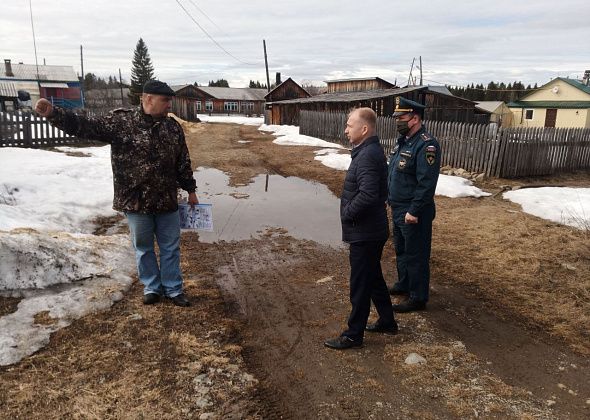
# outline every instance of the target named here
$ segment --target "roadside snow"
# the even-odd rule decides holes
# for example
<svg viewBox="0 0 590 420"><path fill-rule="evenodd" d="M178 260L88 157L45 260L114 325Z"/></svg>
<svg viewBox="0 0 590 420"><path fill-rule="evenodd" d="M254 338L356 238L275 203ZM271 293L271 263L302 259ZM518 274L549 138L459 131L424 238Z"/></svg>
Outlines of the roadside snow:
<svg viewBox="0 0 590 420"><path fill-rule="evenodd" d="M271 132L278 138L272 142L280 145L299 146L310 146L330 148L343 149L341 145L325 141L317 138L299 134L299 127L295 126L279 125L270 125L262 124L259 128L260 131Z"/></svg>
<svg viewBox="0 0 590 420"><path fill-rule="evenodd" d="M73 149L77 152L91 155L87 157L76 157L44 150L17 148L5 148L0 151L0 215L0 230L9 230L21 227L43 230L53 230L73 232L88 232L93 228L88 221L99 215L108 216L116 214L111 208L113 192L110 162L110 146ZM72 148L61 148L67 150Z"/></svg>
<svg viewBox="0 0 590 420"><path fill-rule="evenodd" d="M474 197L478 198L481 197L490 196L491 194L483 191L473 185L472 181L456 176L451 176L440 174L439 177L436 189L436 195L446 196L451 198Z"/></svg>
<svg viewBox="0 0 590 420"><path fill-rule="evenodd" d="M256 117L236 116L218 115L198 114L197 116L200 120L204 122L219 123L233 123L238 124L258 126L264 123L264 117Z"/></svg>
<svg viewBox="0 0 590 420"><path fill-rule="evenodd" d="M590 230L590 188L552 187L543 187L541 188L528 188L504 192L503 197L522 206L523 211L541 218L580 229Z"/></svg>
<svg viewBox="0 0 590 420"><path fill-rule="evenodd" d="M0 365L13 364L47 344L51 333L70 324L72 320L93 312L107 308L122 297L122 292L130 286L134 263L132 248L126 235L95 236L91 234L94 227L90 222L95 216L112 216L112 178L110 164L110 146L89 148L59 148L86 155L78 157L43 150L12 148L0 148L0 266L0 296L22 297L16 312L0 317Z"/></svg>

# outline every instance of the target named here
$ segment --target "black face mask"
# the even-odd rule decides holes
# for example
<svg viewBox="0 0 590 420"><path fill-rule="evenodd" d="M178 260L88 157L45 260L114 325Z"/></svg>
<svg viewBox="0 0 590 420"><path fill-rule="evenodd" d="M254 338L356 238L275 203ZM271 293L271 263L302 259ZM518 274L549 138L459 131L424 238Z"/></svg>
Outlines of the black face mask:
<svg viewBox="0 0 590 420"><path fill-rule="evenodd" d="M406 136L409 132L411 128L409 127L408 122L408 121L397 120L396 123L397 130L399 133L400 134Z"/></svg>

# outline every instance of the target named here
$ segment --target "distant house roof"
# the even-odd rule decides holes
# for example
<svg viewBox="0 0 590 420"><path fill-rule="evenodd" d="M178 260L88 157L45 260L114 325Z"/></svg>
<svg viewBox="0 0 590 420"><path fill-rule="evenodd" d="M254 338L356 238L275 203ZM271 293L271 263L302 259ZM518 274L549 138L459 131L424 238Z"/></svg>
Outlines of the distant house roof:
<svg viewBox="0 0 590 420"><path fill-rule="evenodd" d="M78 77L73 67L69 66L39 65L39 80L61 82L79 82ZM14 76L6 76L6 67L5 63L0 63L0 79L5 80L37 80L37 66L28 64L12 63L11 65Z"/></svg>
<svg viewBox="0 0 590 420"><path fill-rule="evenodd" d="M590 108L590 101L515 101L508 104L508 107L515 108L535 108L576 109L585 109Z"/></svg>
<svg viewBox="0 0 590 420"><path fill-rule="evenodd" d="M267 93L267 89L249 88L238 88L216 87L210 87L198 86L196 88L210 95L216 99L223 100L257 101L264 101L264 98Z"/></svg>
<svg viewBox="0 0 590 420"><path fill-rule="evenodd" d="M0 97L5 97L14 98L18 97L18 95L16 87L12 82L4 81L0 81Z"/></svg>
<svg viewBox="0 0 590 420"><path fill-rule="evenodd" d="M276 91L277 91L281 88L290 84L301 91L307 96L312 96L305 89L298 84L290 77L288 79L278 85L267 93L265 95L265 99L271 98Z"/></svg>
<svg viewBox="0 0 590 420"><path fill-rule="evenodd" d="M558 77L557 79L569 84L574 87L579 89L585 92L586 93L590 94L590 86L588 86L577 80L573 79Z"/></svg>
<svg viewBox="0 0 590 420"><path fill-rule="evenodd" d="M352 102L383 98L391 96L395 96L414 91L424 91L453 97L455 99L472 103L472 101L450 94L450 91L448 94L438 89L432 89L439 87L427 86L408 86L403 88L385 89L367 91L347 92L339 92L327 93L311 97L281 101L275 102L281 104L308 103L335 102Z"/></svg>
<svg viewBox="0 0 590 420"><path fill-rule="evenodd" d="M493 113L498 109L496 108L501 107L504 102L502 101L478 101L480 102L476 102L476 108L488 112Z"/></svg>
<svg viewBox="0 0 590 420"><path fill-rule="evenodd" d="M386 84L388 84L392 86L396 86L395 85L379 77L363 77L361 78L352 78L340 79L326 80L325 83L349 82L362 81L377 80Z"/></svg>

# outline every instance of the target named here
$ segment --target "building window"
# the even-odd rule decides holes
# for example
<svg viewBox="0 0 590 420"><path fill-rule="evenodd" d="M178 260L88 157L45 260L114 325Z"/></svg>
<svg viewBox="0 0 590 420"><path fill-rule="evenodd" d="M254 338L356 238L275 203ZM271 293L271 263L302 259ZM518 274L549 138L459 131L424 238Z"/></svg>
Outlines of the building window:
<svg viewBox="0 0 590 420"><path fill-rule="evenodd" d="M196 109L197 111L201 111L202 110L202 106L201 101L196 101L195 103Z"/></svg>
<svg viewBox="0 0 590 420"><path fill-rule="evenodd" d="M532 109L528 109L526 110L525 111L525 119L527 120L531 120L533 119L533 115L534 113Z"/></svg>
<svg viewBox="0 0 590 420"><path fill-rule="evenodd" d="M242 102L241 105L241 111L245 113L252 113L254 109L254 103L252 102Z"/></svg>
<svg viewBox="0 0 590 420"><path fill-rule="evenodd" d="M224 102L224 111L229 111L229 112L233 111L237 111L238 107L238 103L236 102Z"/></svg>
<svg viewBox="0 0 590 420"><path fill-rule="evenodd" d="M211 101L206 101L205 106L206 111L212 111L213 109L213 102Z"/></svg>

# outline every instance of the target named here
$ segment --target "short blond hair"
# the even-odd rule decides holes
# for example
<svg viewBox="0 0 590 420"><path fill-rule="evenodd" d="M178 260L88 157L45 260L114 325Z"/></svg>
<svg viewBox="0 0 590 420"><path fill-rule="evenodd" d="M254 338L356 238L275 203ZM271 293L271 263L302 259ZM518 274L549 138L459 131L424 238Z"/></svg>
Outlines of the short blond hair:
<svg viewBox="0 0 590 420"><path fill-rule="evenodd" d="M372 129L376 129L377 116L374 110L368 107L363 107L354 109L350 112L349 116L355 114L364 122Z"/></svg>

